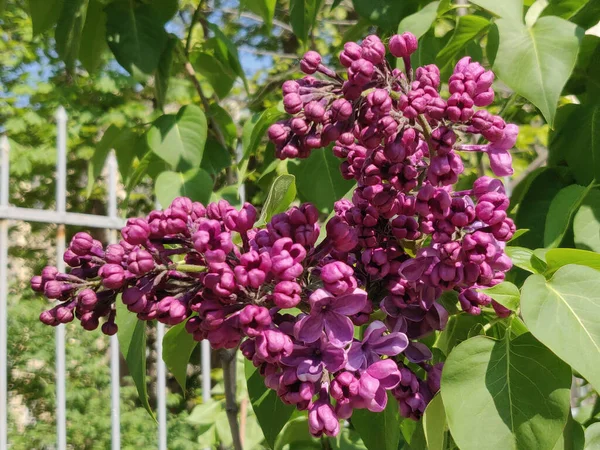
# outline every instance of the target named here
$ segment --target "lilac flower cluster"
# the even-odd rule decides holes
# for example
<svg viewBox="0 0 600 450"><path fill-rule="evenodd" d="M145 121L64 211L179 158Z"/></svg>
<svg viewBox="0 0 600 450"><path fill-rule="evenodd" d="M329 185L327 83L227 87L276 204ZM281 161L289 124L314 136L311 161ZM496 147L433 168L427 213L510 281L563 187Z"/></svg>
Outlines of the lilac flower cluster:
<svg viewBox="0 0 600 450"><path fill-rule="evenodd" d="M300 66L309 77L284 83L284 105L293 118L272 126L268 131L280 157L306 157L314 149L334 143L333 152L342 159L341 174L358 182L352 200L337 201L334 215L326 224L326 238L319 243L318 210L308 203L273 216L264 228L256 228L257 211L249 203L237 210L225 201L205 205L178 197L165 211L153 211L145 218L130 219L123 229L121 242L105 247L86 233L75 234L64 256L69 274L49 266L31 280L32 288L59 303L39 317L48 326L78 320L88 331L100 326L105 335L116 333L116 302L121 302L141 320L156 320L172 326L185 322L185 330L199 341L207 338L213 348L240 348L283 402L307 411L311 434L337 436L340 419L349 419L356 408L382 412L392 393L403 416L419 420L432 396L439 390L442 364L432 364L432 351L418 339L444 327L449 313L437 301L444 291L455 291L462 310L475 315L491 303L501 317L510 313L478 290L500 282L511 264L502 249L515 230L507 214L508 200L500 181L485 176L477 180L471 190L456 192L451 188L464 168L458 151L483 151L489 154L492 168L498 175L511 172L508 150L515 142L517 128L478 108L493 101L492 74L467 58L459 61L449 82L450 99L439 97L440 75L435 65L411 70L410 54L416 50L417 40L408 33L390 38L390 52L405 61L406 73L387 66L385 45L375 36L366 37L361 45L347 42L339 59L347 69L348 81L323 65L319 54L308 51ZM490 142L484 145L466 144L469 135L481 135ZM309 76L317 71L331 79L326 81Z"/></svg>

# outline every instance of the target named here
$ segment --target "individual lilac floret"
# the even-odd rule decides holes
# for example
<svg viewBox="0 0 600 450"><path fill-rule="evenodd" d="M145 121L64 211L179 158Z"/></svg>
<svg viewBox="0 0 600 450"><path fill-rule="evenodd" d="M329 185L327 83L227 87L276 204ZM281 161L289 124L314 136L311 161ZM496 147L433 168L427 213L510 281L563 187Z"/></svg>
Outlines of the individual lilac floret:
<svg viewBox="0 0 600 450"><path fill-rule="evenodd" d="M373 364L383 356L396 356L406 349L408 345L408 339L404 333L397 332L393 332L385 334L388 330L385 324L379 321L374 321L369 325L365 331L362 341L354 341L351 346L348 353L348 358L347 369L356 371L365 369Z"/></svg>

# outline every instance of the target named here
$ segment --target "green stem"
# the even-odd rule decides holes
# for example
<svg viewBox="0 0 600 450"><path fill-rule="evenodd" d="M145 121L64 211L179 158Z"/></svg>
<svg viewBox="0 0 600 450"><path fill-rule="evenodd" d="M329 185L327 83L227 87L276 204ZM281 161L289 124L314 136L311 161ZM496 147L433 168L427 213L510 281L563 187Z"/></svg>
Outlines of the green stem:
<svg viewBox="0 0 600 450"><path fill-rule="evenodd" d="M198 273L205 272L207 268L204 266L199 266L191 264L175 264L173 268L173 269L178 271L181 272Z"/></svg>

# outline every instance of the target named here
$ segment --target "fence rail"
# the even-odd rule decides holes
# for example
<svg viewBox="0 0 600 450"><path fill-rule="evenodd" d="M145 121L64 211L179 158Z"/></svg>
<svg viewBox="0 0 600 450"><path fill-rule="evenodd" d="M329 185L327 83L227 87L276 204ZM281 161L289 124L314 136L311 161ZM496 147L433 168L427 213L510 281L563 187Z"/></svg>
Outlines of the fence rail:
<svg viewBox="0 0 600 450"><path fill-rule="evenodd" d="M66 212L67 152L67 113L63 107L59 107L56 113L57 139L56 188L56 211L14 207L9 205L9 159L10 145L7 137L3 135L0 141L1 162L0 177L0 450L9 449L8 434L8 354L7 349L8 309L8 250L9 244L8 233L9 221L17 221L51 223L57 225L56 242L56 264L60 272L65 271L65 264L62 257L65 249L65 226L70 225L105 229L109 231L109 243L117 243L117 232L124 224L124 220L118 217L117 198L117 164L114 152L110 153L107 159L108 216ZM56 388L56 436L57 450L67 450L67 422L65 352L66 327L62 324L56 327L55 342L56 364L55 384ZM162 341L165 331L164 324L158 324L156 344L157 357L157 380L158 450L167 450L166 370L165 364L162 360ZM111 409L111 446L113 450L120 450L120 395L119 352L118 335L110 337ZM202 386L204 401L210 400L210 365L209 346L202 342Z"/></svg>

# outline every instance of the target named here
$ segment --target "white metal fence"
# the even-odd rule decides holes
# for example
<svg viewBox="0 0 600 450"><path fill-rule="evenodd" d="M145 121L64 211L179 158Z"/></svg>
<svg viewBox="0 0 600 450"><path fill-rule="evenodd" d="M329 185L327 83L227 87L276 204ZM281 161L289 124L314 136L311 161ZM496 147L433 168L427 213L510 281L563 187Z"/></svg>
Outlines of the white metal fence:
<svg viewBox="0 0 600 450"><path fill-rule="evenodd" d="M0 450L9 449L8 434L8 364L7 339L8 317L7 309L8 301L8 233L9 221L21 221L57 224L56 243L56 265L61 272L66 269L62 256L65 250L65 225L71 225L109 230L109 243L117 242L117 230L123 226L124 222L117 214L117 164L115 156L112 151L107 160L108 216L66 212L67 150L67 113L61 106L56 113L57 136L56 189L56 211L14 207L9 205L9 158L10 146L7 136L2 136L0 143L1 158L0 185ZM65 325L60 324L55 331L56 372L55 376L56 396L56 450L67 450L67 420L65 375ZM167 450L166 370L162 357L162 341L165 331L164 323L157 326L156 350L157 354L157 388L158 446L159 450ZM111 405L112 450L120 449L120 399L119 354L118 335L110 337ZM204 402L210 399L210 349L207 341L203 341L201 349L202 353L202 390Z"/></svg>

